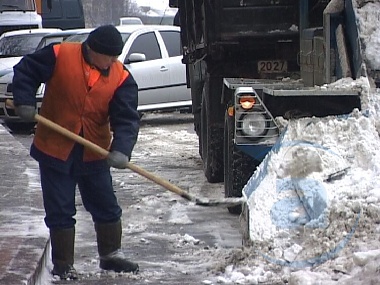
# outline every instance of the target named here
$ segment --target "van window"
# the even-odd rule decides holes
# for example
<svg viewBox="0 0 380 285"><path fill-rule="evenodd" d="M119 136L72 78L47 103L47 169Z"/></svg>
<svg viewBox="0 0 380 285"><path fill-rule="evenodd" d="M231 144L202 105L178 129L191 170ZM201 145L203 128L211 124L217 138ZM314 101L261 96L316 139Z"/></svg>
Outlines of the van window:
<svg viewBox="0 0 380 285"><path fill-rule="evenodd" d="M181 48L180 33L176 31L160 31L160 33L163 39L169 55L169 57L181 56L182 55Z"/></svg>
<svg viewBox="0 0 380 285"><path fill-rule="evenodd" d="M3 0L1 1L0 2L0 11L33 11L35 10L34 1L30 0L27 1L23 0Z"/></svg>
<svg viewBox="0 0 380 285"><path fill-rule="evenodd" d="M83 16L81 12L82 11L79 2L76 0L65 0L67 1L63 1L63 6L65 13L66 11L66 17L69 19L74 18L79 18Z"/></svg>
<svg viewBox="0 0 380 285"><path fill-rule="evenodd" d="M63 13L62 4L60 0L52 0L52 7L51 11L47 6L47 1L43 1L42 4L42 17L45 19L62 19L63 17Z"/></svg>
<svg viewBox="0 0 380 285"><path fill-rule="evenodd" d="M82 3L82 0L52 0L52 9L50 10L47 6L47 1L42 1L42 12L41 14L43 27L54 28L68 29L79 28L85 28L85 22Z"/></svg>

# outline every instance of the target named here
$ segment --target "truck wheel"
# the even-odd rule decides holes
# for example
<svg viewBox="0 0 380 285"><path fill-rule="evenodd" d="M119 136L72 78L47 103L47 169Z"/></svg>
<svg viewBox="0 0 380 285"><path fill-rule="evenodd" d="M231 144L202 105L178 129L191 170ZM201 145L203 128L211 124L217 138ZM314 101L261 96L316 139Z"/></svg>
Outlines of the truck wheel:
<svg viewBox="0 0 380 285"><path fill-rule="evenodd" d="M242 197L242 190L249 179L252 175L256 168L258 164L255 160L241 151L237 149L234 143L234 132L235 130L234 117L230 117L226 111L225 117L224 136L224 181L225 197ZM229 207L228 210L231 214L240 214L242 210L241 204L233 207Z"/></svg>
<svg viewBox="0 0 380 285"><path fill-rule="evenodd" d="M203 158L202 148L202 144L201 131L200 132L201 126L201 115L200 113L198 114L194 114L194 118L195 130L198 136L198 149L200 157Z"/></svg>
<svg viewBox="0 0 380 285"><path fill-rule="evenodd" d="M191 90L192 108L192 112L194 116L194 130L198 136L199 144L199 154L202 159L201 135L201 113L202 95L204 83L201 79L202 78L201 69L201 62L191 65L187 65L188 78L190 81Z"/></svg>
<svg viewBox="0 0 380 285"><path fill-rule="evenodd" d="M202 151L203 169L208 182L212 183L223 182L223 139L222 141L223 133L223 129L211 124L209 99L206 93L205 89L209 87L207 81L205 84L204 91L202 97L201 122L200 148Z"/></svg>

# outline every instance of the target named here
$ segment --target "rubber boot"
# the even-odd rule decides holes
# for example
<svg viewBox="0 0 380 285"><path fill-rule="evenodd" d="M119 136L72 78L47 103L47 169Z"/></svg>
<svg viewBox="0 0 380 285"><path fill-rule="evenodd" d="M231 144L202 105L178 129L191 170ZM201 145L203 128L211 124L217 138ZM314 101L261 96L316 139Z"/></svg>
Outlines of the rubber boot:
<svg viewBox="0 0 380 285"><path fill-rule="evenodd" d="M122 231L121 220L117 221L119 222L103 224L95 223L95 227L97 238L98 251L100 259L100 268L104 270L112 270L116 272L131 272L136 273L139 271L139 267L137 263L132 262L126 259L124 254L121 249L121 239Z"/></svg>
<svg viewBox="0 0 380 285"><path fill-rule="evenodd" d="M74 262L74 248L75 232L75 228L70 228L66 229L50 229L50 233L52 253L52 262L54 266L52 272L53 275L59 276L61 280L74 280L78 279L77 272L73 266Z"/></svg>

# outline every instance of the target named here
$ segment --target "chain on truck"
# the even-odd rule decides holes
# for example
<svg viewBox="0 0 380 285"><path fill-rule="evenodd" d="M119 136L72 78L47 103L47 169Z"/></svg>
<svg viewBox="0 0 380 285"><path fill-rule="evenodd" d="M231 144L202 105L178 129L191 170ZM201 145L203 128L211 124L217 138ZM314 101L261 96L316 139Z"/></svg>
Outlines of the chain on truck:
<svg viewBox="0 0 380 285"><path fill-rule="evenodd" d="M359 78L362 74L361 65L362 60L352 0L312 0L306 1L288 0L169 0L169 6L178 8L183 54L183 62L187 67L187 83L191 90L195 130L199 138L199 153L202 159L205 176L209 182L224 182L225 197L240 197L245 184L278 138L280 130L276 123L275 117L283 117L287 119L311 116L319 117L349 113L355 108L360 109L360 92L353 90L334 90L319 87L345 77ZM228 208L231 213L241 213L241 206Z"/></svg>

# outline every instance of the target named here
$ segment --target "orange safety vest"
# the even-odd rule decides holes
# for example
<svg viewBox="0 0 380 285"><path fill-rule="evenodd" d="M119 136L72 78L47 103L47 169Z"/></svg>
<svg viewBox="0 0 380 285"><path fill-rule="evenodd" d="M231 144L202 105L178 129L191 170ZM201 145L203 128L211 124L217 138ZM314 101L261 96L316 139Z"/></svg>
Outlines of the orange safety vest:
<svg viewBox="0 0 380 285"><path fill-rule="evenodd" d="M40 111L41 115L78 135L82 130L84 138L96 144L105 149L109 149L111 141L111 136L108 110L110 101L114 95L115 91L130 74L124 69L122 63L118 61L111 65L109 75L107 76L95 76L96 80L90 77L90 73L94 72L88 64L84 61L81 49L81 44L77 43L62 43L61 45L55 46L56 58L55 68L52 77L46 84L45 92ZM74 141L69 139L41 124L38 124L34 139L34 144L39 150L52 157L66 161L74 145ZM84 161L92 161L105 158L89 150L84 149Z"/></svg>

